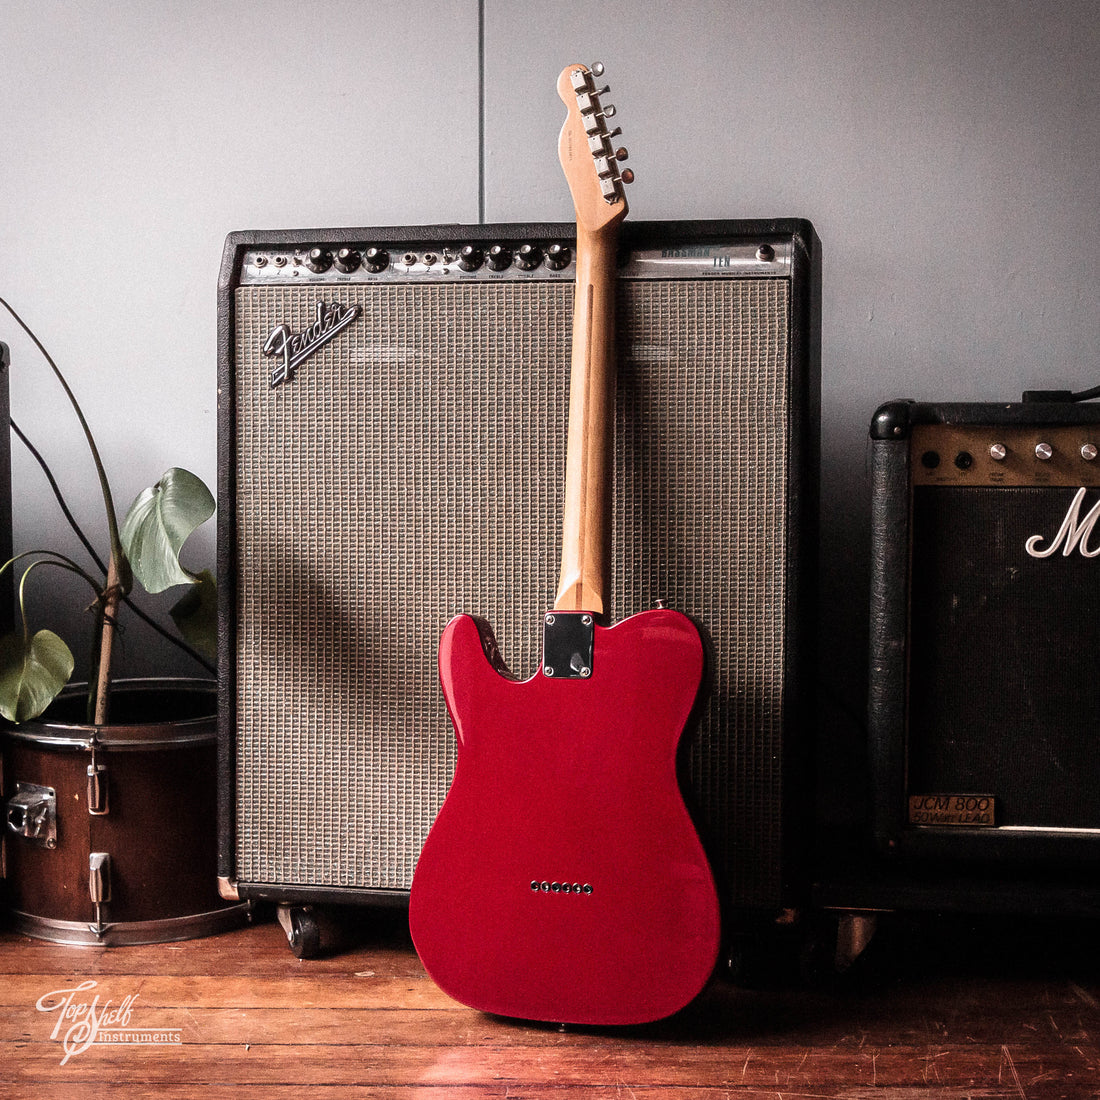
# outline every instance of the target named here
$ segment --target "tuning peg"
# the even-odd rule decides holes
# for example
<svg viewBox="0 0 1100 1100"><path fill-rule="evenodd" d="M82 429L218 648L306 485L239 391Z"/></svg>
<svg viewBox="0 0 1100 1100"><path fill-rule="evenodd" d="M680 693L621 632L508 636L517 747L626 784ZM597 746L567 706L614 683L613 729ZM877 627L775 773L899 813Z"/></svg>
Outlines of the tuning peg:
<svg viewBox="0 0 1100 1100"><path fill-rule="evenodd" d="M594 157L601 156L611 157L617 155L612 146L612 139L622 133L621 128L617 128L608 134L600 129L596 129L587 134L589 149Z"/></svg>
<svg viewBox="0 0 1100 1100"><path fill-rule="evenodd" d="M634 174L629 168L616 175L599 173L599 182L602 196L607 203L612 204L618 201L622 196L621 185L633 183L634 179Z"/></svg>
<svg viewBox="0 0 1100 1100"><path fill-rule="evenodd" d="M594 75L598 77L603 75L605 70L604 65L600 62L595 62L590 68L590 70Z"/></svg>
<svg viewBox="0 0 1100 1100"><path fill-rule="evenodd" d="M626 161L629 155L628 150L624 147L620 147L615 152L615 159L618 161Z"/></svg>
<svg viewBox="0 0 1100 1100"><path fill-rule="evenodd" d="M586 135L590 137L596 133L606 137L606 125L605 120L615 115L615 108L612 104L606 107L590 110L586 113L582 111L581 116Z"/></svg>
<svg viewBox="0 0 1100 1100"><path fill-rule="evenodd" d="M608 93L611 89L606 88L578 92L577 97L578 108L582 115L590 115L594 113L598 115L602 113L606 115L607 111L600 106L599 97ZM614 114L614 108L610 109Z"/></svg>

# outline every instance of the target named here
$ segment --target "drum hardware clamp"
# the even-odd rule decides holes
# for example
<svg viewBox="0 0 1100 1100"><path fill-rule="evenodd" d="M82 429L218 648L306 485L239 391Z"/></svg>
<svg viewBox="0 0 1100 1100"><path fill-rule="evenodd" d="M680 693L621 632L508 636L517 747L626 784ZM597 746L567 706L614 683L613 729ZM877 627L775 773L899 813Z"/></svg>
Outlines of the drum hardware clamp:
<svg viewBox="0 0 1100 1100"><path fill-rule="evenodd" d="M56 794L54 788L17 781L15 794L7 800L6 815L9 831L34 844L52 849L57 847L57 827Z"/></svg>
<svg viewBox="0 0 1100 1100"><path fill-rule="evenodd" d="M103 921L101 907L111 900L111 861L109 853L101 852L92 852L89 857L89 890L90 898L95 908L95 922L89 925L90 930L98 937L102 937L110 926Z"/></svg>
<svg viewBox="0 0 1100 1100"><path fill-rule="evenodd" d="M87 769L87 797L88 813L93 816L104 816L109 813L108 780L108 766L97 759L98 739L98 730L90 736L88 747L91 754L91 761Z"/></svg>

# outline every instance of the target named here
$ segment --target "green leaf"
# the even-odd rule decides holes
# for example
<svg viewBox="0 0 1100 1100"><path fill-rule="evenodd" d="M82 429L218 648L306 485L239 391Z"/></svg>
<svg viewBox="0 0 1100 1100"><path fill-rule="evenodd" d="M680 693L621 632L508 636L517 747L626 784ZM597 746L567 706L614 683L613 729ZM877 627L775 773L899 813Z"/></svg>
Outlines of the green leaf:
<svg viewBox="0 0 1100 1100"><path fill-rule="evenodd" d="M203 570L193 585L173 607L169 613L186 642L205 657L215 660L217 653L217 592L215 579L209 570Z"/></svg>
<svg viewBox="0 0 1100 1100"><path fill-rule="evenodd" d="M68 682L74 667L74 658L66 643L51 631L41 630L33 636L17 631L0 639L0 713L11 722L21 723L39 716Z"/></svg>
<svg viewBox="0 0 1100 1100"><path fill-rule="evenodd" d="M134 500L122 524L121 540L134 574L148 592L157 593L175 585L195 583L196 577L180 566L179 555L183 545L192 532L212 515L215 509L215 501L205 484L194 474L178 467L166 472L157 484L146 489Z"/></svg>

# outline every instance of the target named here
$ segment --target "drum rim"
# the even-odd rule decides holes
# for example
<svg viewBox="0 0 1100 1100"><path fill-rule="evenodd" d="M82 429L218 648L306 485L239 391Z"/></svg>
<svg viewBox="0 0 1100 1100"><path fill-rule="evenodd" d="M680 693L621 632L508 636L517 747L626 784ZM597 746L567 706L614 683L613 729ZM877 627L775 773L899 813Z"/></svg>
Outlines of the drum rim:
<svg viewBox="0 0 1100 1100"><path fill-rule="evenodd" d="M179 941L221 933L243 925L251 919L252 908L248 901L211 910L149 920L108 922L99 933L90 923L46 917L17 910L10 911L10 927L17 933L56 943L77 946L131 946Z"/></svg>
<svg viewBox="0 0 1100 1100"><path fill-rule="evenodd" d="M94 743L97 748L112 749L133 749L158 748L215 743L217 738L217 682L211 679L180 677L157 677L118 680L113 689L134 693L173 690L186 690L211 697L211 714L197 717L150 722L97 725L80 722L67 722L38 718L4 730L4 735L14 741L50 748L89 751ZM88 684L79 682L66 685L58 698L69 698L85 693Z"/></svg>

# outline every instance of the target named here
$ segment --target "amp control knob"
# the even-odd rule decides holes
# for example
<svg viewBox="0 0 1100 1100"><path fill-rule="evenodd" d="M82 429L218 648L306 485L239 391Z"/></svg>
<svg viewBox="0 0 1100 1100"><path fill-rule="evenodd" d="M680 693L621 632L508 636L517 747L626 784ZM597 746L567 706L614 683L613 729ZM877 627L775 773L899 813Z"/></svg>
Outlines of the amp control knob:
<svg viewBox="0 0 1100 1100"><path fill-rule="evenodd" d="M390 260L390 254L384 250L377 247L371 247L366 250L363 255L363 266L369 271L373 273L378 273L385 270L389 266Z"/></svg>
<svg viewBox="0 0 1100 1100"><path fill-rule="evenodd" d="M1049 461L1053 456L1053 449L1049 443L1041 442L1035 446L1035 454L1037 458L1043 461Z"/></svg>
<svg viewBox="0 0 1100 1100"><path fill-rule="evenodd" d="M512 264L512 254L511 250L500 244L491 246L488 256L488 265L492 271L501 271L507 269Z"/></svg>
<svg viewBox="0 0 1100 1100"><path fill-rule="evenodd" d="M1005 461L1007 457L1007 449L1005 445L1001 443L995 443L990 446L989 455L994 461L1001 462Z"/></svg>
<svg viewBox="0 0 1100 1100"><path fill-rule="evenodd" d="M315 247L309 252L305 262L310 271L319 274L326 272L333 265L333 256L331 252L326 249Z"/></svg>
<svg viewBox="0 0 1100 1100"><path fill-rule="evenodd" d="M352 273L358 269L362 261L362 257L359 251L355 249L345 247L338 250L335 256L334 262L337 269L344 274L348 274Z"/></svg>
<svg viewBox="0 0 1100 1100"><path fill-rule="evenodd" d="M548 266L554 270L560 270L566 267L570 263L572 256L571 249L567 246L560 243L554 243L549 246L546 251L546 261Z"/></svg>
<svg viewBox="0 0 1100 1100"><path fill-rule="evenodd" d="M1081 458L1085 461L1090 462L1095 461L1098 455L1098 448L1093 443L1085 443L1080 450Z"/></svg>
<svg viewBox="0 0 1100 1100"><path fill-rule="evenodd" d="M458 261L458 265L462 270L471 272L479 269L485 263L485 256L482 250L472 245L466 245L460 250Z"/></svg>
<svg viewBox="0 0 1100 1100"><path fill-rule="evenodd" d="M519 267L524 270L532 270L538 267L542 263L543 257L542 249L538 246L530 243L525 243L519 249L517 253L516 260Z"/></svg>

